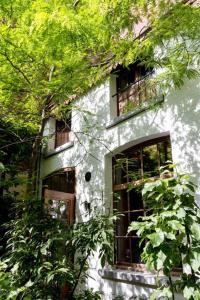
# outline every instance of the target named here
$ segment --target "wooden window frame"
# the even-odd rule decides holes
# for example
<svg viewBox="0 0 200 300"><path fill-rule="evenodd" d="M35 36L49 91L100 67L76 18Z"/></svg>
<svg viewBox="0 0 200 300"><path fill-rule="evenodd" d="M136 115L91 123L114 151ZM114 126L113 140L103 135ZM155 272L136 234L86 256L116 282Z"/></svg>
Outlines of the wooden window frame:
<svg viewBox="0 0 200 300"><path fill-rule="evenodd" d="M76 188L75 173L75 168L66 168L59 171L53 173L46 177L43 182L43 192L44 204L49 212L54 217L52 211L53 213L52 201L64 202L66 206L66 219L62 217L61 219L69 225L73 224L73 223L75 219L75 206L76 202L75 193ZM67 180L65 186L63 186L63 179L61 182L60 180L53 183L51 182L53 181L48 182L48 179L53 178L54 176L59 178L59 175L64 175L66 176L68 172L73 172L72 177L73 186L71 189L71 178L67 185ZM58 218L60 217L59 215Z"/></svg>
<svg viewBox="0 0 200 300"><path fill-rule="evenodd" d="M71 123L71 118L70 116L69 120L63 121L65 120L56 120L55 127L55 149L61 146L70 141Z"/></svg>
<svg viewBox="0 0 200 300"><path fill-rule="evenodd" d="M161 160L159 149L161 142L168 142L164 146L165 156L168 152L171 146L170 137L166 136L164 137L158 138L148 141L144 142L126 150L122 154L116 155L113 159L113 191L114 193L118 192L122 193L123 191L127 193L126 199L128 203L127 202L127 206L128 210L121 211L122 214L125 213L128 220L128 225L131 221L131 213L133 218L134 214L141 214L145 216L151 211L147 208L146 209L144 201L142 198L142 208L138 209L134 209L130 210L131 205L130 194L131 191L127 191L131 183L136 186L140 186L144 181L144 173L143 149L148 146L156 145L158 151L157 156L158 160ZM119 225L115 224L115 262L116 266L121 267L129 267L131 266L134 270L141 271L145 270L144 264L133 261L133 248L131 244L133 239L137 239L139 242L140 238L136 234L120 236L116 235L117 231L117 226L121 226L119 221ZM128 166L127 164L128 156L138 150L138 148L141 154L140 160L141 166L141 179L132 181L129 181L130 176L128 174ZM117 247L117 241L121 239L129 239L130 258L130 262L122 261L118 260L118 255L119 255ZM126 162L126 169L127 173L125 175L127 182L120 184L116 184L116 174L115 169L116 165L116 161L122 157L124 155ZM159 173L154 177L148 177L155 180L160 177ZM116 204L115 203L115 195L113 198L113 208L115 209ZM160 163L158 161L158 168L160 167ZM119 199L121 200L122 195ZM126 224L126 219L125 222ZM122 247L124 246L119 246Z"/></svg>
<svg viewBox="0 0 200 300"><path fill-rule="evenodd" d="M116 88L117 92L111 97L116 97L117 101L117 117L125 113L127 108L128 111L128 105L134 106L130 110L138 107L142 105L143 103L148 101L157 96L157 93L155 87L148 87L147 81L151 78L154 73L153 69L149 70L137 63L131 65L127 68L123 68L120 66L112 73L116 73L117 76L116 81ZM131 73L134 78L133 82L127 84L124 88L120 89L120 84L123 79L124 74L129 80ZM143 71L145 74L141 74Z"/></svg>

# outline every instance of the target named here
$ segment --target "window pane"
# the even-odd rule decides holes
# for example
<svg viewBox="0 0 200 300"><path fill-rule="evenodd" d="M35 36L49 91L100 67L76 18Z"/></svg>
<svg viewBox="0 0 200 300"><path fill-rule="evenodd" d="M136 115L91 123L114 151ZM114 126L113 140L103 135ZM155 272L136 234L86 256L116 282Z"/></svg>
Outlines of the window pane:
<svg viewBox="0 0 200 300"><path fill-rule="evenodd" d="M131 261L130 241L130 239L128 238L116 238L116 259L118 263L130 263Z"/></svg>
<svg viewBox="0 0 200 300"><path fill-rule="evenodd" d="M114 195L114 209L115 209L119 212L129 211L128 210L128 203L127 190L121 190L123 191L116 192Z"/></svg>
<svg viewBox="0 0 200 300"><path fill-rule="evenodd" d="M160 164L161 166L165 165L167 161L172 161L171 149L171 145L169 140L164 140L166 141L161 142L158 144L159 148L160 156Z"/></svg>
<svg viewBox="0 0 200 300"><path fill-rule="evenodd" d="M117 159L117 161L116 161L114 169L115 169L114 180L114 184L119 185L117 184L122 184L127 182L127 165L126 160L127 162L126 158L122 159Z"/></svg>
<svg viewBox="0 0 200 300"><path fill-rule="evenodd" d="M69 117L69 119L65 121L61 120L56 120L56 127L55 144L55 148L60 146L68 142L69 140L69 134L71 130L71 117Z"/></svg>
<svg viewBox="0 0 200 300"><path fill-rule="evenodd" d="M139 263L143 262L141 260L141 256L142 250L144 247L144 243L140 246L139 247L140 239L138 238L133 238L135 239L131 239L131 249L132 263Z"/></svg>
<svg viewBox="0 0 200 300"><path fill-rule="evenodd" d="M126 236L128 228L130 221L129 223L128 213L124 213L123 216L119 216L121 217L117 220L116 225L116 235L119 236Z"/></svg>
<svg viewBox="0 0 200 300"><path fill-rule="evenodd" d="M129 191L130 207L131 212L133 210L143 209L143 204L141 192L140 192L135 189L133 189Z"/></svg>
<svg viewBox="0 0 200 300"><path fill-rule="evenodd" d="M159 174L159 163L158 156L157 145L150 145L152 146L147 146L143 148L143 162L144 178L151 177L155 176Z"/></svg>
<svg viewBox="0 0 200 300"><path fill-rule="evenodd" d="M140 154L140 150L135 150L128 158L128 182L133 181L141 179L141 163Z"/></svg>
<svg viewBox="0 0 200 300"><path fill-rule="evenodd" d="M67 202L66 202L62 200L55 200L53 199L48 202L48 208L49 212L52 217L53 218L60 219L64 222L67 222L67 213L68 207Z"/></svg>
<svg viewBox="0 0 200 300"><path fill-rule="evenodd" d="M144 216L142 215L144 215L143 211L139 211L135 212L131 212L130 215L130 222L136 221L140 221L141 220L137 218Z"/></svg>

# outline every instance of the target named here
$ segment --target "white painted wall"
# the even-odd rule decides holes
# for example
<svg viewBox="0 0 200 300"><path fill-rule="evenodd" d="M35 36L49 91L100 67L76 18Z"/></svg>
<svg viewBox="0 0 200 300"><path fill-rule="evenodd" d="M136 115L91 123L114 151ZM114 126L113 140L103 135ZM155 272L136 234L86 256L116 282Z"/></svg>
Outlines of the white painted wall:
<svg viewBox="0 0 200 300"><path fill-rule="evenodd" d="M102 208L112 208L112 155L134 145L146 140L170 134L171 140L173 161L177 164L179 171L188 172L194 175L195 180L198 185L197 194L197 199L200 199L200 97L200 80L189 81L179 90L173 91L165 97L164 103L155 109L148 110L132 117L110 128L105 128L112 123L116 115L116 101L115 97L111 97L115 92L114 77L111 80L94 89L84 97L74 102L74 107L72 114L73 145L67 144L56 150L55 154L43 159L41 173L43 178L49 174L64 167L75 167L76 171L76 218L80 221L89 217L86 213L84 203L86 201L90 202L93 209L97 207ZM96 280L89 279L87 285L92 288L101 289L104 293L104 299L114 299L114 295L124 295L126 299L140 299L131 297L135 296L148 298L151 288L150 283L152 278L147 275L146 283L141 285L124 281L103 279L102 275L99 275L100 266L97 259L91 259L90 264L90 270L91 274ZM46 124L45 131L45 135L52 134L53 130L52 127L53 121L51 120ZM84 177L87 170L93 174L90 182L86 182ZM52 139L50 139L50 150L52 150Z"/></svg>

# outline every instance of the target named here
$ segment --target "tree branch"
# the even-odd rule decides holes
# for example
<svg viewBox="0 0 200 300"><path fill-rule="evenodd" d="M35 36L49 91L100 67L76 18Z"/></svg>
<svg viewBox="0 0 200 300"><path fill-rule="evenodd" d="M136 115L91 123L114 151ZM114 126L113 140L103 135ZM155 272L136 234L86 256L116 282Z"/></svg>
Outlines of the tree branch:
<svg viewBox="0 0 200 300"><path fill-rule="evenodd" d="M6 52L2 53L1 53L6 59L14 69L18 71L23 77L29 85L31 84L30 80L28 78L20 68L14 64L7 54Z"/></svg>

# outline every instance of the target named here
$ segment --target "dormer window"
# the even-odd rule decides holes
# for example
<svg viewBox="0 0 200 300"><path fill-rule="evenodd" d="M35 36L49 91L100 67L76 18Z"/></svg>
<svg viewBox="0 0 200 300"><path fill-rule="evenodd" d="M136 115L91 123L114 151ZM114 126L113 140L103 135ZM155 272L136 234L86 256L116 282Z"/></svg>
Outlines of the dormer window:
<svg viewBox="0 0 200 300"><path fill-rule="evenodd" d="M148 69L143 65L135 63L126 68L124 68L121 66L116 69L114 73L117 75L116 82L116 92L118 92L114 95L117 99L117 115L119 116L132 110L137 107L141 106L145 102L150 100L156 96L156 92L155 87L153 87L148 83L150 78L153 73L153 69Z"/></svg>
<svg viewBox="0 0 200 300"><path fill-rule="evenodd" d="M70 138L71 124L71 117L70 119L63 121L65 120L56 120L56 124L55 141L55 148L56 148L68 142L69 142Z"/></svg>

